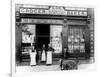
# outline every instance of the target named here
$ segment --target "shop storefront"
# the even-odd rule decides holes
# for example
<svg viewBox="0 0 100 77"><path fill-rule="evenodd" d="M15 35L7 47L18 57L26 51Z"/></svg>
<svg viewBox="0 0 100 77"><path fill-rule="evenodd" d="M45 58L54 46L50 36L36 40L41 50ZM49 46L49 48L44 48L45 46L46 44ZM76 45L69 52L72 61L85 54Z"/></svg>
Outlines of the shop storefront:
<svg viewBox="0 0 100 77"><path fill-rule="evenodd" d="M18 28L17 30L20 30L17 32L16 30L16 36L17 41L16 42L16 46L21 46L20 48L20 52L21 52L28 55L28 51L30 50L30 46L34 44L37 48L41 49L44 43L46 46L47 47L49 43L50 43L55 50L53 53L55 55L52 57L62 57L62 55L64 52L64 48L67 48L67 50L70 54L70 57L74 58L75 57L83 58L86 59L90 58L91 51L91 47L90 32L91 34L90 25L91 27L90 19L91 21L90 16L88 12L88 8L76 8L70 7L52 6L37 6L31 5L33 6L25 5L16 5L16 28ZM22 36L20 37L18 37L18 36Z"/></svg>

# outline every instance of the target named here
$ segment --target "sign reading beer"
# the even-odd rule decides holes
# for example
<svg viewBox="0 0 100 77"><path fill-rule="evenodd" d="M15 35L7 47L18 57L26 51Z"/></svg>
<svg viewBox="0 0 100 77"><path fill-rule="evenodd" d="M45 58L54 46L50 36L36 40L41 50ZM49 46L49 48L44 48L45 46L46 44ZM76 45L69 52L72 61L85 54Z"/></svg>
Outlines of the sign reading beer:
<svg viewBox="0 0 100 77"><path fill-rule="evenodd" d="M25 14L40 14L53 15L68 15L71 16L69 15L76 16L87 16L87 9L82 9L76 8L78 9L74 8L73 9L71 8L72 9L68 8L70 9L64 7L56 6L51 6L45 9L44 7L44 9L36 8L26 8L24 7L20 8L20 13Z"/></svg>

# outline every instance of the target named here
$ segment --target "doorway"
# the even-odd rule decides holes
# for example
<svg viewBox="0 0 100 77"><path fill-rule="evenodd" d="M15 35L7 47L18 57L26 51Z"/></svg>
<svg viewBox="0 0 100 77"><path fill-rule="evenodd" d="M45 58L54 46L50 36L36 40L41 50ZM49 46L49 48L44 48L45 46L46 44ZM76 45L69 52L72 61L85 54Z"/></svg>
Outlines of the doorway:
<svg viewBox="0 0 100 77"><path fill-rule="evenodd" d="M41 49L43 45L44 43L45 45L46 49L50 41L50 24L36 24L36 43L38 48Z"/></svg>

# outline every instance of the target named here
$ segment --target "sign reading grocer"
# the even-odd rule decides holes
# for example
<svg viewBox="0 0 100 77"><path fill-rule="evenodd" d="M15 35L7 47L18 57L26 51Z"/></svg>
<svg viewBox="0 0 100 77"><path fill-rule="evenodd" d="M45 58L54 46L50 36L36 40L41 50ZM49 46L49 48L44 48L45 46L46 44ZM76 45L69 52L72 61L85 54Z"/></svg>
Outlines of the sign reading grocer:
<svg viewBox="0 0 100 77"><path fill-rule="evenodd" d="M77 9L66 9L63 7L56 7L58 6L54 7L50 6L52 7L50 7L47 9L33 8L29 8L21 7L20 9L20 13L23 14L38 14L51 15L67 15L71 16L69 15L76 16L87 16L87 10L85 9L86 10L82 9L84 10L79 9L81 10Z"/></svg>

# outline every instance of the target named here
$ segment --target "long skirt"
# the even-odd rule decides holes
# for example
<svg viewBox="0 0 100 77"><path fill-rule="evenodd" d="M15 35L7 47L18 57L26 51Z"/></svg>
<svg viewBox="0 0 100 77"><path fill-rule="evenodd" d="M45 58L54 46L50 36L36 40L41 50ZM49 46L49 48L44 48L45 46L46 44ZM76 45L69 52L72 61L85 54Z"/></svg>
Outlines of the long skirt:
<svg viewBox="0 0 100 77"><path fill-rule="evenodd" d="M52 64L52 51L48 51L47 54L47 60L46 64Z"/></svg>
<svg viewBox="0 0 100 77"><path fill-rule="evenodd" d="M32 52L31 54L30 52L30 59L31 57L30 65L36 65L36 52Z"/></svg>
<svg viewBox="0 0 100 77"><path fill-rule="evenodd" d="M46 57L45 50L43 50L42 54L41 61L46 61Z"/></svg>

